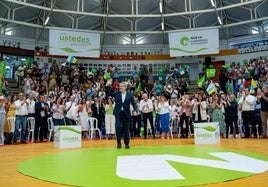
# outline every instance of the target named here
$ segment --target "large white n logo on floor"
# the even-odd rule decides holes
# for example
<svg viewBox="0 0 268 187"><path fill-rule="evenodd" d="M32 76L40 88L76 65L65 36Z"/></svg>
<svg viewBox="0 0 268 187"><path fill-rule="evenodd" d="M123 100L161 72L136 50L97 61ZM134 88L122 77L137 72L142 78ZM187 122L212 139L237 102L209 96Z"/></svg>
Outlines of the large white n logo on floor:
<svg viewBox="0 0 268 187"><path fill-rule="evenodd" d="M117 160L117 170L116 172L119 177L136 180L173 180L184 179L183 175L181 174L166 161L171 161L189 164L196 165L212 167L216 168L225 169L244 172L255 173L260 173L268 170L268 162L249 157L231 152L214 152L209 154L222 159L226 161L220 161L208 159L195 158L191 157L172 155L150 155L128 156L119 156Z"/></svg>

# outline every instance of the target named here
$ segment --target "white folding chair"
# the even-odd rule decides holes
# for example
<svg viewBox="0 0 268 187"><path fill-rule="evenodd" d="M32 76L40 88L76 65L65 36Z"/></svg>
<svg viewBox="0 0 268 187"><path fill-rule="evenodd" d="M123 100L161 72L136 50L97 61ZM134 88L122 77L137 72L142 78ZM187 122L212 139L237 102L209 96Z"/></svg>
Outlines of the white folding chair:
<svg viewBox="0 0 268 187"><path fill-rule="evenodd" d="M52 141L51 140L54 130L54 125L52 117L50 117L47 119L48 127L48 134L49 132L48 137L48 141Z"/></svg>
<svg viewBox="0 0 268 187"><path fill-rule="evenodd" d="M178 123L178 138L182 137L181 136L181 128L179 122Z"/></svg>
<svg viewBox="0 0 268 187"><path fill-rule="evenodd" d="M235 127L234 126L230 127L229 125L228 133L228 137L231 138L235 137L236 138L240 138L241 137L243 132L242 128L242 124L238 124L238 132L235 131ZM233 132L235 132L232 134L230 134L231 130L231 128L233 128ZM235 133L235 135L235 136L232 135Z"/></svg>
<svg viewBox="0 0 268 187"><path fill-rule="evenodd" d="M173 138L173 131L175 127L176 129L177 123L177 119L175 118L170 118L170 127L169 125L170 133L170 137Z"/></svg>
<svg viewBox="0 0 268 187"><path fill-rule="evenodd" d="M257 123L256 128L257 139L258 138L260 138L259 131L259 125Z"/></svg>
<svg viewBox="0 0 268 187"><path fill-rule="evenodd" d="M151 126L149 119L147 119L147 136L148 138L149 134L152 134L153 136L153 134Z"/></svg>
<svg viewBox="0 0 268 187"><path fill-rule="evenodd" d="M239 111L238 114L239 118L238 116L238 121L237 122L238 124L239 138L244 136L244 129L243 122L241 116L241 112L239 116L239 113Z"/></svg>
<svg viewBox="0 0 268 187"><path fill-rule="evenodd" d="M259 137L259 129L258 131L259 126L260 125L256 124L256 134L258 139ZM253 133L252 135L253 131L253 127L254 126L250 125L249 124L250 136L253 136Z"/></svg>
<svg viewBox="0 0 268 187"><path fill-rule="evenodd" d="M32 143L34 139L34 135L35 123L35 118L33 117L29 117L27 118L28 130L28 140L30 140L30 135L31 137L31 141Z"/></svg>
<svg viewBox="0 0 268 187"><path fill-rule="evenodd" d="M179 118L177 122L178 134L178 138L182 137L181 136L181 130L182 130L180 126L180 122ZM193 125L189 122L191 122L189 118L188 132L188 138L191 138L192 134L191 129L191 125ZM186 124L184 120L183 125L183 127L186 127Z"/></svg>
<svg viewBox="0 0 268 187"><path fill-rule="evenodd" d="M88 139L90 138L92 140L94 136L94 133L95 135L97 131L99 135L100 140L101 138L101 132L99 128L98 127L98 120L97 118L89 117L88 119L89 129L88 127L89 134Z"/></svg>
<svg viewBox="0 0 268 187"><path fill-rule="evenodd" d="M190 116L189 118L188 125L188 138L191 138L192 136L191 128L193 125L194 118L193 120Z"/></svg>
<svg viewBox="0 0 268 187"><path fill-rule="evenodd" d="M10 132L14 133L15 129L15 117L8 117L7 120L9 132Z"/></svg>
<svg viewBox="0 0 268 187"><path fill-rule="evenodd" d="M14 117L8 117L7 120L9 131L9 133L13 133L13 141L14 139L15 125L16 118ZM18 130L19 136L19 140L21 136L21 127L20 126Z"/></svg>
<svg viewBox="0 0 268 187"><path fill-rule="evenodd" d="M155 124L156 120L156 118L153 118L153 122L155 133L155 137L160 137L161 136L160 131L160 125L161 127L160 122L161 121L158 122L159 124L158 123L159 127Z"/></svg>
<svg viewBox="0 0 268 187"><path fill-rule="evenodd" d="M210 122L210 116L208 115L206 116L207 122Z"/></svg>

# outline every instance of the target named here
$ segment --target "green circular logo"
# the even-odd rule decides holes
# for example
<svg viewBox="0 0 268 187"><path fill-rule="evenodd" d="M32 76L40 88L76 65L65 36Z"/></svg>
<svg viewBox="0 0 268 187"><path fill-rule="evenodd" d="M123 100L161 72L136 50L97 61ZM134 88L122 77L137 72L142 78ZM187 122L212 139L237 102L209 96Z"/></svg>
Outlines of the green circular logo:
<svg viewBox="0 0 268 187"><path fill-rule="evenodd" d="M194 146L168 146L156 147L131 147L131 149L102 148L82 149L74 151L57 153L33 158L25 161L18 166L18 171L28 176L47 181L74 186L108 186L112 187L123 186L134 186L138 187L151 186L162 186L169 187L201 185L215 183L219 183L249 176L264 172L268 170L268 157L248 152L215 148L209 148Z"/></svg>
<svg viewBox="0 0 268 187"><path fill-rule="evenodd" d="M189 45L188 44L190 40L188 37L185 36L180 39L180 44L183 46Z"/></svg>

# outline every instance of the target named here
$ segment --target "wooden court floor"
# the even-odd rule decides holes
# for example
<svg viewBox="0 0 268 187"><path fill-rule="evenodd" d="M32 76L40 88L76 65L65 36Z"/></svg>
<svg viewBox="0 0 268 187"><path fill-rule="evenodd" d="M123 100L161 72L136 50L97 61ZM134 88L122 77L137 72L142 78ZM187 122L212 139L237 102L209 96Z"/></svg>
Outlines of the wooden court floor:
<svg viewBox="0 0 268 187"><path fill-rule="evenodd" d="M65 186L61 185L39 180L20 174L16 169L17 165L21 162L27 159L34 157L52 153L63 152L70 151L70 149L58 149L53 147L53 143L49 142L44 143L32 143L26 144L10 145L0 146L0 187L54 187ZM221 139L221 143L216 145L208 145L211 147L217 147L224 148L247 151L256 153L268 156L268 139L253 139ZM261 187L268 187L268 172L267 172L250 177L231 181L218 184L206 185L204 186L208 187L244 187L248 186ZM131 140L131 149L135 149L135 146L190 146L194 145L194 139L181 139L176 138L172 139L135 139ZM82 143L82 149L93 149L96 147L115 147L115 140L84 140ZM197 145L200 146L209 146L207 145Z"/></svg>

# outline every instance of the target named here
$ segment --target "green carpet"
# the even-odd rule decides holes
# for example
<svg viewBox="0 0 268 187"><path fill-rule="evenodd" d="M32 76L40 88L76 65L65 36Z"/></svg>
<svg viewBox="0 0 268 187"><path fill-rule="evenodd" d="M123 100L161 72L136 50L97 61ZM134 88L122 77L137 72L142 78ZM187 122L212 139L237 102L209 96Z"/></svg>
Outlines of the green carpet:
<svg viewBox="0 0 268 187"><path fill-rule="evenodd" d="M268 157L252 153L215 148L207 148L195 146L164 146L162 147L131 147L131 149L99 148L82 149L68 152L52 154L33 158L25 161L18 165L18 171L25 175L33 177L38 179L61 184L79 186L102 187L106 186L113 187L129 186L127 187L167 187L188 186L223 182L253 175L264 172L268 170Z"/></svg>

